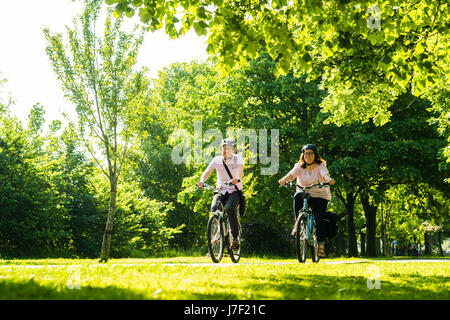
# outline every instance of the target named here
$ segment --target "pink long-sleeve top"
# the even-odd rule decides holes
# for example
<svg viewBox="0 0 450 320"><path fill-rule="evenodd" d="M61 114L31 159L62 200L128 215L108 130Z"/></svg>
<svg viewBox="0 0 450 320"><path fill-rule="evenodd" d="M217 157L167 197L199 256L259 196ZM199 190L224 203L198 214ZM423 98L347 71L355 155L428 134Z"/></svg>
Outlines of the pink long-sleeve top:
<svg viewBox="0 0 450 320"><path fill-rule="evenodd" d="M202 181L206 181L210 175L215 169L217 173L217 178L216 187L220 186L225 182L231 180L223 164L223 156L216 156L210 163L208 167L203 174L201 178ZM241 176L244 163L242 158L239 154L234 154L229 160L225 162L233 177L237 179L242 180L242 176ZM226 192L231 193L237 190L234 186L230 186L224 189L223 189L221 193L225 194ZM239 190L243 189L242 181L236 184Z"/></svg>
<svg viewBox="0 0 450 320"><path fill-rule="evenodd" d="M326 166L326 162L324 161L319 165L317 165L314 169L310 170L301 167L300 163L296 163L293 169L289 173L292 177L297 178L297 184L301 186L309 186L313 184L321 183L330 182L331 178L328 170ZM320 188L316 187L308 190L309 194L314 198L322 198L326 200L331 200L331 192L329 187L327 186ZM297 187L297 191L301 191L301 189Z"/></svg>

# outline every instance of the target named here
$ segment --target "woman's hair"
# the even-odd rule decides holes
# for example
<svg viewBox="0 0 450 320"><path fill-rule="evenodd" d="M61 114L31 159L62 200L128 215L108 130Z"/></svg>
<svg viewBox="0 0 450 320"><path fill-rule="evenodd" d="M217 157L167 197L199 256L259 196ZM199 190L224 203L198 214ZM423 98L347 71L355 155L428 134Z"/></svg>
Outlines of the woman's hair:
<svg viewBox="0 0 450 320"><path fill-rule="evenodd" d="M317 150L311 149L304 149L305 151L308 150L312 150L314 153L314 162L318 164L321 164L322 162L326 163L326 161L320 157L320 156ZM304 159L304 150L301 154L299 161L300 165L302 168L306 168L306 163Z"/></svg>

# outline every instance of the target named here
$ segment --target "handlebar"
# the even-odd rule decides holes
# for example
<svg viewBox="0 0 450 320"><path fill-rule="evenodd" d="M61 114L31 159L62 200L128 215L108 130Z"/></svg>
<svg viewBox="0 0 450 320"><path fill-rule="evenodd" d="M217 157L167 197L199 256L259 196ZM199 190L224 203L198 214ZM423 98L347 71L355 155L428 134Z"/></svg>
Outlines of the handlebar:
<svg viewBox="0 0 450 320"><path fill-rule="evenodd" d="M230 182L226 182L221 185L222 186L216 187L215 186L205 183L204 184L203 188L199 188L201 189L205 189L219 192L223 189L230 186L232 186L234 185Z"/></svg>
<svg viewBox="0 0 450 320"><path fill-rule="evenodd" d="M315 184L308 186L301 186L292 182L286 182L284 186L280 186L280 187L284 187L288 188L294 186L298 187L303 190L307 190L316 187L321 188L326 186L330 186L332 184L328 183L321 183Z"/></svg>

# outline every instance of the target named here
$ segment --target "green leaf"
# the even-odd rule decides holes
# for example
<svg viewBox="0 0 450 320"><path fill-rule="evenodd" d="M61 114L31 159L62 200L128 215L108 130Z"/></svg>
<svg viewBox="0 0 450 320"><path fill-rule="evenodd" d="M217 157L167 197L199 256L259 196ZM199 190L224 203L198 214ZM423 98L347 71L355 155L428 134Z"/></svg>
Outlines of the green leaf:
<svg viewBox="0 0 450 320"><path fill-rule="evenodd" d="M198 36L203 36L207 34L207 30L205 29L209 26L203 21L198 21L200 22L195 22L193 25L195 31Z"/></svg>
<svg viewBox="0 0 450 320"><path fill-rule="evenodd" d="M115 8L115 13L116 11L118 15L122 15L127 9L128 7L126 3L121 3L117 4Z"/></svg>
<svg viewBox="0 0 450 320"><path fill-rule="evenodd" d="M143 2L143 0L132 0L132 2L131 2L134 7L138 7L142 6Z"/></svg>
<svg viewBox="0 0 450 320"><path fill-rule="evenodd" d="M306 62L312 61L312 59L309 53L307 52L302 56L302 60L304 60Z"/></svg>
<svg viewBox="0 0 450 320"><path fill-rule="evenodd" d="M424 51L423 43L422 41L418 43L416 44L418 45L416 45L414 53L418 55L422 54Z"/></svg>
<svg viewBox="0 0 450 320"><path fill-rule="evenodd" d="M271 4L273 9L280 9L287 4L287 1L285 0L273 0Z"/></svg>
<svg viewBox="0 0 450 320"><path fill-rule="evenodd" d="M162 28L163 25L157 18L153 17L151 19L151 23L150 28L151 26L152 31L158 30L158 29Z"/></svg>
<svg viewBox="0 0 450 320"><path fill-rule="evenodd" d="M197 16L201 19L207 19L206 11L204 7L200 7L198 8L197 9L197 13L196 11Z"/></svg>
<svg viewBox="0 0 450 320"><path fill-rule="evenodd" d="M128 7L125 12L125 15L130 18L134 16L135 12L135 10L133 8L129 7Z"/></svg>
<svg viewBox="0 0 450 320"><path fill-rule="evenodd" d="M435 78L430 75L428 75L427 78L427 83L430 82L428 83L434 84L436 83Z"/></svg>
<svg viewBox="0 0 450 320"><path fill-rule="evenodd" d="M120 17L121 16L121 12L120 12L116 10L114 10L113 13L113 15L116 19Z"/></svg>
<svg viewBox="0 0 450 320"><path fill-rule="evenodd" d="M386 41L389 45L393 45L394 44L396 39L393 35L389 34L387 35L386 36Z"/></svg>
<svg viewBox="0 0 450 320"><path fill-rule="evenodd" d="M147 8L144 7L139 9L139 14L140 20L144 23L148 23L150 20L151 16Z"/></svg>
<svg viewBox="0 0 450 320"><path fill-rule="evenodd" d="M387 55L383 57L383 62L387 64L390 64L392 61L391 57L389 56L391 55Z"/></svg>
<svg viewBox="0 0 450 320"><path fill-rule="evenodd" d="M424 79L420 79L415 82L416 86L416 90L417 89L415 93L417 95L419 95L426 90L426 80Z"/></svg>
<svg viewBox="0 0 450 320"><path fill-rule="evenodd" d="M427 60L426 62L425 60L422 64L425 69L427 69L427 71L433 70L432 69L432 64L431 62Z"/></svg>

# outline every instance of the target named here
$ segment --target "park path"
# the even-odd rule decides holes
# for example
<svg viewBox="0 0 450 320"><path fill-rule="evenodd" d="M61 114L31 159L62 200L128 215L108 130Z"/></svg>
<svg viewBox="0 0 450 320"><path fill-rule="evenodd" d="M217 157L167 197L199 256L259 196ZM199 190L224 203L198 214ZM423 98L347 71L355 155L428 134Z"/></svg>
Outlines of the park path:
<svg viewBox="0 0 450 320"><path fill-rule="evenodd" d="M39 269L44 268L57 269L62 267L66 267L70 268L87 266L91 267L132 266L155 266L159 265L164 266L176 266L199 267L231 267L251 265L281 265L300 264L296 260L291 262L264 262L260 263L242 262L237 264L233 263L159 263L161 264L155 263L136 263L132 264L122 263L94 264L62 264L58 265L54 264L42 265L28 265L30 264L22 265L18 264L4 265L0 265L0 271L7 268L28 269ZM338 264L352 264L365 263L378 262L401 263L415 263L420 262L445 263L449 263L450 259L397 259L395 260L341 260L331 261L323 260L318 263L323 264L333 265ZM313 263L307 260L306 264L311 264Z"/></svg>

